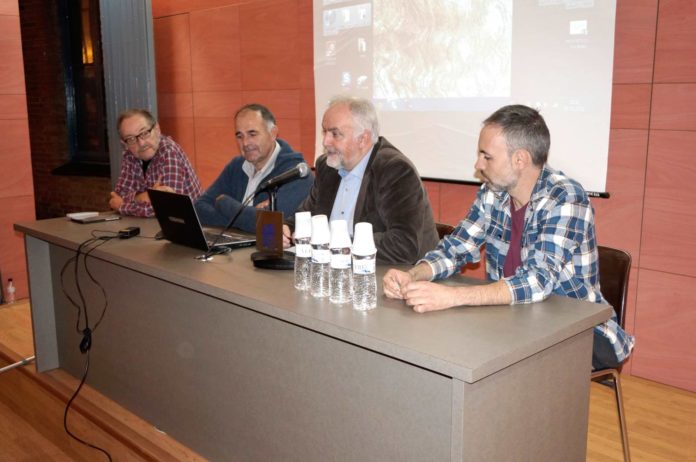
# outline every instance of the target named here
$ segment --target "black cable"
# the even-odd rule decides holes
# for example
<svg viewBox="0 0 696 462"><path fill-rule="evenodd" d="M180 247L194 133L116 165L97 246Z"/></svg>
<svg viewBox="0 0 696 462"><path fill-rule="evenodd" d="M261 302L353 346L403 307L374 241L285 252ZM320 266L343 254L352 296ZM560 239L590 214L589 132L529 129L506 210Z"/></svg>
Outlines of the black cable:
<svg viewBox="0 0 696 462"><path fill-rule="evenodd" d="M66 406L63 420L64 428L68 435L77 441L86 446L90 447L103 453L107 457L109 461L113 461L109 452L102 448L92 444L82 439L70 431L67 424L68 412L74 400L78 395L86 380L89 370L90 359L89 350L87 350L86 355L85 369L82 378L78 387L71 397Z"/></svg>
<svg viewBox="0 0 696 462"><path fill-rule="evenodd" d="M79 346L81 353L86 354L85 370L79 385L65 407L63 423L66 433L71 437L82 444L97 450L105 454L109 461L113 461L110 454L106 450L85 441L73 434L69 429L67 423L68 413L73 401L77 397L85 382L88 374L90 361L90 352L92 341L92 333L97 329L104 317L108 307L108 299L104 288L93 275L88 266L87 259L94 250L109 241L118 237L118 233L107 231L111 235L97 235L98 230L92 230L92 237L81 243L76 250L75 255L67 260L61 270L60 275L61 288L65 296L77 310L76 332L82 336ZM99 318L93 327L90 327L87 303L81 287L78 269L81 255L83 255L83 264L85 272L91 280L101 291L104 302ZM64 277L66 271L71 263L74 263L74 271L75 285L79 298L79 303L67 292ZM82 318L84 312L84 328L80 330L80 322Z"/></svg>
<svg viewBox="0 0 696 462"><path fill-rule="evenodd" d="M237 212L225 227L216 237L206 253L202 255L200 259L205 261L209 260L211 256L227 253L232 249L225 247L227 250L223 251L218 248L220 247L215 247L226 231L228 231L232 226L251 200L254 198L259 191L255 191L248 195L242 202L241 206Z"/></svg>

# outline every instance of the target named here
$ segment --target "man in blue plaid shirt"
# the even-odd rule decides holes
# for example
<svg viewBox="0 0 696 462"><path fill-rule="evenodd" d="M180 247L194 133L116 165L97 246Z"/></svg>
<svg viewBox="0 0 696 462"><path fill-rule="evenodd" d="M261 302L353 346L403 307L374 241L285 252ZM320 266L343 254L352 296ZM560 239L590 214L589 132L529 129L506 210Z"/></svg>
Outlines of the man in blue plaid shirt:
<svg viewBox="0 0 696 462"><path fill-rule="evenodd" d="M391 269L384 276L384 293L391 298L403 299L419 313L464 305L489 305L530 303L542 301L552 293L599 303L607 303L600 292L593 209L586 193L580 184L546 165L550 144L550 136L546 123L537 110L521 105L512 105L501 108L485 120L479 138L478 157L475 167L483 184L470 211L451 234L440 241L438 246L407 272ZM616 367L627 359L634 345L634 338L621 329L614 314L609 321L594 328L593 368ZM480 248L486 243L486 266L488 279L495 282L487 285L453 287L429 282L450 277L468 263L481 261Z"/></svg>

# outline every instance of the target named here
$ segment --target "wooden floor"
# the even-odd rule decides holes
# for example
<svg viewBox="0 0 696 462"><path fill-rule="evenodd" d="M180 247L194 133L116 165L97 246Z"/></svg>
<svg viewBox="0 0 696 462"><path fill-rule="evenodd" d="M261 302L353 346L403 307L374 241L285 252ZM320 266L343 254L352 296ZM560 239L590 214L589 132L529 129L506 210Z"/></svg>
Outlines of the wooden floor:
<svg viewBox="0 0 696 462"><path fill-rule="evenodd" d="M0 461L84 461L107 460L100 453L77 443L65 434L62 424L64 405L78 381L61 371L37 374L32 364L0 374ZM696 462L696 394L626 375L622 380L632 460L636 462ZM172 460L200 461L204 459L86 386L76 401L76 411L71 413L69 427L81 437L108 450L115 461L149 461ZM613 390L593 382L591 389L587 461L622 461L623 457ZM20 301L12 305L0 305L0 368L17 360L33 354L29 308L27 301Z"/></svg>

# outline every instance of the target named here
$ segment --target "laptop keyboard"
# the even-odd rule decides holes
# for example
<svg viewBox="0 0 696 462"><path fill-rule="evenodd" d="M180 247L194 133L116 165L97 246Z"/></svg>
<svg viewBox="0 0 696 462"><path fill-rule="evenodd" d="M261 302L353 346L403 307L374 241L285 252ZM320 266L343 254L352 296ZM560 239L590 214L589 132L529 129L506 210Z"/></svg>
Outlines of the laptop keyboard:
<svg viewBox="0 0 696 462"><path fill-rule="evenodd" d="M209 246L212 246L215 241L216 245L222 245L222 246L236 243L244 240L248 240L248 237L231 232L227 231L218 238L219 233L215 233L207 231L204 231L204 235L207 242Z"/></svg>

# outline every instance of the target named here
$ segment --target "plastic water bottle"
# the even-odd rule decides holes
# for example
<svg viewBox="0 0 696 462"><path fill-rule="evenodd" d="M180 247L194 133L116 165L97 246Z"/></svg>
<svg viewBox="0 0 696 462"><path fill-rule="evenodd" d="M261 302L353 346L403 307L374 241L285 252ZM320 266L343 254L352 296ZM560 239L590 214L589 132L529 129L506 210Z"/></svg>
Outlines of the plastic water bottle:
<svg viewBox="0 0 696 462"><path fill-rule="evenodd" d="M353 290L353 308L360 311L366 311L376 308L377 294L376 267L376 250L372 230L372 225L369 223L357 223L355 227L355 232L352 250Z"/></svg>
<svg viewBox="0 0 696 462"><path fill-rule="evenodd" d="M295 252L294 275L294 284L295 288L301 291L305 291L309 289L310 285L310 272L312 249L310 242L310 237L304 238L295 238Z"/></svg>
<svg viewBox="0 0 696 462"><path fill-rule="evenodd" d="M295 215L295 232L294 236L295 248L294 281L294 285L297 290L304 291L310 289L310 270L312 249L311 244L311 212L297 212Z"/></svg>
<svg viewBox="0 0 696 462"><path fill-rule="evenodd" d="M331 234L330 249L331 253L329 285L330 293L329 298L332 303L340 304L348 302L352 300L352 281L351 258L351 242L348 232L346 220L335 220L331 222Z"/></svg>
<svg viewBox="0 0 696 462"><path fill-rule="evenodd" d="M329 290L330 260L331 255L329 247L330 239L330 232L326 215L316 215L312 217L312 228L311 247L312 247L310 271L310 292L312 296L320 298L329 296Z"/></svg>
<svg viewBox="0 0 696 462"><path fill-rule="evenodd" d="M15 302L15 293L16 289L14 285L13 280L12 278L9 278L7 283L7 287L6 291L7 293L6 299L6 303L11 303Z"/></svg>

